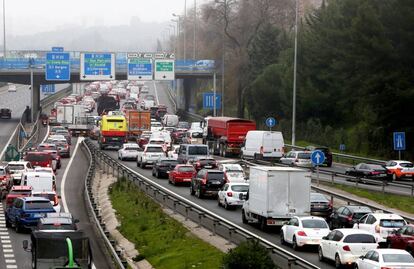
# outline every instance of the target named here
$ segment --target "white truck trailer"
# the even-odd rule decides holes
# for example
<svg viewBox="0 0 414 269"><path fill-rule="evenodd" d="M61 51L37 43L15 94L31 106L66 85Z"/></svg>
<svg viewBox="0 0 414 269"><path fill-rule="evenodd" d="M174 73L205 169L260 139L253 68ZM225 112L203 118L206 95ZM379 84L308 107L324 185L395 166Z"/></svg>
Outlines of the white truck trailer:
<svg viewBox="0 0 414 269"><path fill-rule="evenodd" d="M258 223L263 231L268 227L275 226L281 226L293 216L299 216L310 215L310 207L311 175L308 171L296 168L284 167L250 166L249 191L242 208L242 217L243 223Z"/></svg>

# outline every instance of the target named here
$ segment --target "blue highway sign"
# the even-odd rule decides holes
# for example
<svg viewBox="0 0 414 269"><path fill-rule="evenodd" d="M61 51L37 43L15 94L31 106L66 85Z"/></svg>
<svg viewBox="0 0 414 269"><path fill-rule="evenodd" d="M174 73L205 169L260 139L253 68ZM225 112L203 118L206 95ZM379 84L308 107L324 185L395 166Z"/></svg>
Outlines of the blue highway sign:
<svg viewBox="0 0 414 269"><path fill-rule="evenodd" d="M214 93L203 93L203 109L214 109ZM216 93L216 109L221 109L221 95Z"/></svg>
<svg viewBox="0 0 414 269"><path fill-rule="evenodd" d="M405 136L405 132L394 132L393 134L393 138L394 150L398 151L402 151L406 149L406 143Z"/></svg>
<svg viewBox="0 0 414 269"><path fill-rule="evenodd" d="M111 53L81 53L80 62L80 80L115 80L115 54Z"/></svg>
<svg viewBox="0 0 414 269"><path fill-rule="evenodd" d="M277 124L277 120L276 119L272 117L268 117L265 122L267 127L271 128L275 126Z"/></svg>
<svg viewBox="0 0 414 269"><path fill-rule="evenodd" d="M152 80L153 78L153 68L152 59L142 58L132 57L128 57L128 80Z"/></svg>
<svg viewBox="0 0 414 269"><path fill-rule="evenodd" d="M52 52L63 52L64 50L64 48L62 47L52 47Z"/></svg>
<svg viewBox="0 0 414 269"><path fill-rule="evenodd" d="M54 94L55 92L55 85L53 84L48 84L46 85L41 85L41 92L46 95L50 94Z"/></svg>
<svg viewBox="0 0 414 269"><path fill-rule="evenodd" d="M46 54L45 79L48 81L66 81L70 80L70 57L69 53L55 52L50 52Z"/></svg>
<svg viewBox="0 0 414 269"><path fill-rule="evenodd" d="M325 160L325 156L323 152L319 150L316 150L312 152L311 156L311 160L313 165L319 165L323 164Z"/></svg>

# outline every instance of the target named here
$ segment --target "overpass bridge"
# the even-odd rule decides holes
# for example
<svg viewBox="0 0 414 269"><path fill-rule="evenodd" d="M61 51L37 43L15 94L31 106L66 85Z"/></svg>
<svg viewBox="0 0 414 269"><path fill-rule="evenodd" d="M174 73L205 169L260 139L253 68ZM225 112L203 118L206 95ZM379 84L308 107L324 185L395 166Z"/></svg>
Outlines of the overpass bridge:
<svg viewBox="0 0 414 269"><path fill-rule="evenodd" d="M5 82L29 85L33 85L32 92L32 102L31 107L35 115L40 108L40 85L47 84L61 84L85 82L80 80L80 52L70 52L70 81L49 81L45 80L46 51L36 51L32 52L26 51L16 51L11 53L12 57L0 59L0 82ZM213 79L215 74L219 75L220 73L215 64L211 65L203 65L207 61L199 60L181 60L177 59L175 62L175 79L183 80L179 90L184 104L182 108L187 109L190 101L193 94L191 88L196 79ZM115 53L116 57L115 76L116 80L127 80L127 53Z"/></svg>

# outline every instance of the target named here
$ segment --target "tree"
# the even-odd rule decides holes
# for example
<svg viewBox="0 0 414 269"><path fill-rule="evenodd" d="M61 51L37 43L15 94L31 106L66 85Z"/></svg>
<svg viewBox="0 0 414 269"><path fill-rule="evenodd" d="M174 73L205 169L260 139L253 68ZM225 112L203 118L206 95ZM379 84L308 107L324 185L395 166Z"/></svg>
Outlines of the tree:
<svg viewBox="0 0 414 269"><path fill-rule="evenodd" d="M234 249L230 250L228 254L223 258L223 267L226 269L271 269L276 268L273 262L270 257L268 252L258 241L254 240L255 241L247 241L243 242L238 246Z"/></svg>

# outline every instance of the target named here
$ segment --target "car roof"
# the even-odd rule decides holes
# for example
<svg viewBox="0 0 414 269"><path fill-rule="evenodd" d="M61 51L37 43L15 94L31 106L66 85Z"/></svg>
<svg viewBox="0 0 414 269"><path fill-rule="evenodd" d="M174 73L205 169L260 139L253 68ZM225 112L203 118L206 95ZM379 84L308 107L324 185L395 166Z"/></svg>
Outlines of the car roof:
<svg viewBox="0 0 414 269"><path fill-rule="evenodd" d="M162 148L163 146L164 145L156 144L147 144L146 147L158 147Z"/></svg>
<svg viewBox="0 0 414 269"><path fill-rule="evenodd" d="M41 218L40 220L41 224L57 224L55 223L63 224L67 224L69 225L73 223L72 219L71 218L59 217L55 217L51 218L45 217L47 218Z"/></svg>
<svg viewBox="0 0 414 269"><path fill-rule="evenodd" d="M321 217L313 216L293 216L299 219L300 220L324 220L325 222L325 219ZM247 182L246 184L248 184Z"/></svg>
<svg viewBox="0 0 414 269"><path fill-rule="evenodd" d="M373 236L374 235L370 232L364 230L351 228L343 228L339 229L335 229L335 231L340 231L343 235L344 233L344 236L352 234L368 234Z"/></svg>
<svg viewBox="0 0 414 269"><path fill-rule="evenodd" d="M396 214L390 213L377 213L373 212L375 213L367 213L371 215L372 215L377 219L403 219L402 217Z"/></svg>
<svg viewBox="0 0 414 269"><path fill-rule="evenodd" d="M33 189L32 186L17 185L13 185L15 186L12 186L12 190L28 190L28 191Z"/></svg>
<svg viewBox="0 0 414 269"><path fill-rule="evenodd" d="M393 249L387 248L383 248L381 249L375 249L375 251L376 251L380 254L405 254L410 255L406 250L400 249Z"/></svg>
<svg viewBox="0 0 414 269"><path fill-rule="evenodd" d="M32 193L33 195L36 194L56 194L56 191L33 191Z"/></svg>
<svg viewBox="0 0 414 269"><path fill-rule="evenodd" d="M209 173L225 173L223 171L216 169L203 169L201 170L206 170L208 174Z"/></svg>
<svg viewBox="0 0 414 269"><path fill-rule="evenodd" d="M35 197L29 196L31 197L19 197L25 201L45 201L50 202L50 200L46 198L42 197Z"/></svg>
<svg viewBox="0 0 414 269"><path fill-rule="evenodd" d="M124 145L123 143L124 147L137 146L139 147L139 145L135 143L125 143Z"/></svg>
<svg viewBox="0 0 414 269"><path fill-rule="evenodd" d="M365 206L353 205L347 205L344 207L346 207L352 211L355 212L372 212L372 211L369 207Z"/></svg>
<svg viewBox="0 0 414 269"><path fill-rule="evenodd" d="M225 183L230 186L237 185L249 186L249 183L241 182L227 182L229 183Z"/></svg>
<svg viewBox="0 0 414 269"><path fill-rule="evenodd" d="M13 164L23 164L24 165L28 163L28 161L12 161L8 163L8 165Z"/></svg>

